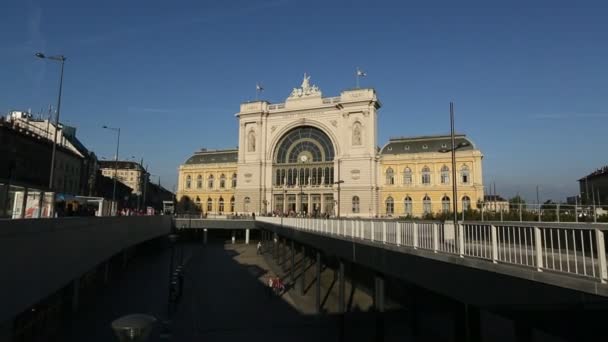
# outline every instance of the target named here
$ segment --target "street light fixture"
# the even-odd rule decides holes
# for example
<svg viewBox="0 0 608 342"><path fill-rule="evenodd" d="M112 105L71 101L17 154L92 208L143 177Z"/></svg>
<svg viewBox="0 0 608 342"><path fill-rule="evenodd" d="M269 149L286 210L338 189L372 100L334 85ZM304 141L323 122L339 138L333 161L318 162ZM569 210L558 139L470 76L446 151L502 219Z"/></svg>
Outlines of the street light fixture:
<svg viewBox="0 0 608 342"><path fill-rule="evenodd" d="M113 184L112 201L113 215L115 215L117 210L116 197L116 183L118 164L119 142L120 144L120 128L115 128L104 125L102 128L110 130L117 132L117 142L115 159L114 170ZM114 207L116 204L116 208Z"/></svg>
<svg viewBox="0 0 608 342"><path fill-rule="evenodd" d="M42 52L38 52L34 55L41 59L47 59L60 62L61 64L60 80L57 107L55 118L55 124L53 144L50 169L49 186L49 190L53 190L54 182L54 173L56 152L57 138L57 134L59 122L61 102L62 92L62 88L64 68L64 64L66 57L62 55L52 56L46 56Z"/></svg>
<svg viewBox="0 0 608 342"><path fill-rule="evenodd" d="M443 148L437 151L441 153L446 153L451 152L452 170L452 181L453 211L453 219L454 227L458 226L457 225L457 192L456 169L456 161L455 154L456 150L469 146L469 143L465 141L461 142L457 145L455 143L454 120L454 106L453 102L450 102L450 112L451 134L451 149Z"/></svg>
<svg viewBox="0 0 608 342"><path fill-rule="evenodd" d="M339 180L337 181L336 181L332 184L336 184L338 185L337 190L337 198L337 217L339 220L340 216L340 184L344 183L344 180Z"/></svg>

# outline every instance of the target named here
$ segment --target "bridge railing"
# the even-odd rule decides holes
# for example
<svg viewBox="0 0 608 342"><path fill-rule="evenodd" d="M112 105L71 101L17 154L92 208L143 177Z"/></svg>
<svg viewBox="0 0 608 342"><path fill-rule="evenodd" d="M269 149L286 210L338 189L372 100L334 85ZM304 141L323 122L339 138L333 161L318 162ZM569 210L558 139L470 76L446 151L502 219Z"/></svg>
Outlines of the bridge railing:
<svg viewBox="0 0 608 342"><path fill-rule="evenodd" d="M455 226L450 222L426 221L354 220L266 217L258 217L257 220L290 228L308 231L315 233L345 238L364 240L380 244L388 244L432 251L436 253L452 254L465 258L476 258L495 263L509 264L536 269L538 272L547 271L571 274L597 280L605 284L608 279L608 273L606 259L606 240L605 233L608 229L608 224L576 223L504 222L461 222Z"/></svg>

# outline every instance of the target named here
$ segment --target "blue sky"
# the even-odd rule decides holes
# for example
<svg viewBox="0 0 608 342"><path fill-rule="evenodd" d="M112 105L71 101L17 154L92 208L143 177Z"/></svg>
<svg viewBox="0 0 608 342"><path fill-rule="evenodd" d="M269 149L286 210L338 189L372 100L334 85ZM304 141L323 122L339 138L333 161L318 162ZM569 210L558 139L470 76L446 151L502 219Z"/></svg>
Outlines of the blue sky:
<svg viewBox="0 0 608 342"><path fill-rule="evenodd" d="M120 158L140 157L169 189L175 185L178 165L198 148L228 148L237 145L237 122L234 116L241 102L255 98L255 82L262 82L266 88L263 97L273 102L282 102L307 71L326 96L337 96L341 89L355 86L354 71L358 65L369 74L360 85L376 88L383 104L379 117L379 145L383 145L389 137L449 133L449 101L455 101L457 131L468 133L484 154L484 183L496 182L498 192L508 197L519 193L532 200L538 183L543 198L561 199L577 192L577 179L607 163L606 156L608 73L608 6L599 1L477 1L354 1L276 0L254 1L58 1L6 0L0 6L0 112L31 108L34 113L55 104L59 70L57 65L33 58L35 51L67 55L61 121L78 127L78 137L99 156L112 157L116 139L102 125L122 127Z"/></svg>

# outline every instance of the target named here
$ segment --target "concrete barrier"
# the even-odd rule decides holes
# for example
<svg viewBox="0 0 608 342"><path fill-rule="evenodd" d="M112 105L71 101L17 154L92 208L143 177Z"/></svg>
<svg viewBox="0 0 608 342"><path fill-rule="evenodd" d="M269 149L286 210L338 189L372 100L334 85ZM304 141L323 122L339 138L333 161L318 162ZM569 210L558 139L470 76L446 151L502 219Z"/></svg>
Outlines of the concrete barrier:
<svg viewBox="0 0 608 342"><path fill-rule="evenodd" d="M0 295L0 323L9 319L61 288L107 259L127 248L151 239L168 234L171 228L171 216L142 216L140 217L83 217L48 219L0 220Z"/></svg>

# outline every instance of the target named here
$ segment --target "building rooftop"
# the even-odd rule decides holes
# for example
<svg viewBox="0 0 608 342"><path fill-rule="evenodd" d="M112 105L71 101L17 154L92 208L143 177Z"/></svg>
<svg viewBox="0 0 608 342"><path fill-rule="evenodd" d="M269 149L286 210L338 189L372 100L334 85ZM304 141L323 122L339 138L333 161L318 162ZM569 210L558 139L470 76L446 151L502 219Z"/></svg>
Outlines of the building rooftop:
<svg viewBox="0 0 608 342"><path fill-rule="evenodd" d="M608 175L608 165L602 167L597 169L589 174L578 180L581 181L582 181L588 178L590 178L600 176Z"/></svg>
<svg viewBox="0 0 608 342"><path fill-rule="evenodd" d="M185 164L189 165L196 164L203 164L226 163L236 163L238 160L238 149L209 150L203 149L200 151L196 152L190 157L186 160Z"/></svg>
<svg viewBox="0 0 608 342"><path fill-rule="evenodd" d="M108 168L114 169L115 167L115 163L117 163L116 168L119 169L132 169L137 170L144 171L144 169L142 165L136 162L130 161L116 161L100 160L99 162L99 166L101 169Z"/></svg>
<svg viewBox="0 0 608 342"><path fill-rule="evenodd" d="M417 153L438 152L439 150L451 148L451 135L430 135L428 136L402 137L396 137L390 138L388 143L380 150L380 154L385 155L396 154ZM464 142L468 145L459 149L460 150L475 150L476 148L475 144L463 134L455 134L455 140L456 146Z"/></svg>

